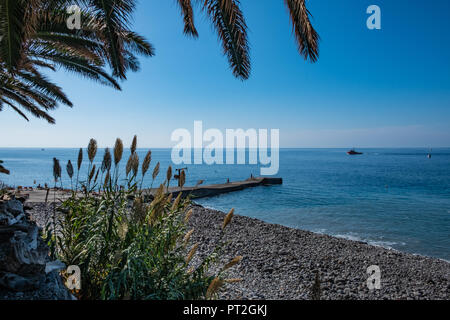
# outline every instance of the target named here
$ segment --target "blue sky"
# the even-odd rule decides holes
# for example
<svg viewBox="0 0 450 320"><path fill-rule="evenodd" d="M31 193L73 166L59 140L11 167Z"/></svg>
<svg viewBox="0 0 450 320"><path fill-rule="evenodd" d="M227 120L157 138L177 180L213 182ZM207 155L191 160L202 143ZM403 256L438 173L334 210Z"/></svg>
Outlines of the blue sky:
<svg viewBox="0 0 450 320"><path fill-rule="evenodd" d="M142 71L130 74L121 93L63 72L51 74L51 78L63 87L75 105L73 109L62 107L52 114L58 122L55 126L34 118L28 123L11 111L0 112L0 125L7 138L0 140L0 147L84 147L92 136L96 138L101 146L112 146L116 137L122 137L127 144L138 133L141 147L169 147L175 145L170 140L171 132L179 127L193 130L193 121L202 120L206 128L257 128L280 129L281 147L450 147L450 0L436 0L429 2L413 0L352 0L338 1L320 0L308 1L314 24L321 37L320 59L312 65L298 55L286 9L282 0L240 0L249 28L252 62L252 77L243 83L233 77L216 36L207 18L200 11L196 10L196 22L200 37L196 40L184 36L181 16L174 0L140 0L135 17L135 29L146 37L156 48L156 57L142 60ZM374 3L382 10L382 30L368 30L366 8Z"/></svg>

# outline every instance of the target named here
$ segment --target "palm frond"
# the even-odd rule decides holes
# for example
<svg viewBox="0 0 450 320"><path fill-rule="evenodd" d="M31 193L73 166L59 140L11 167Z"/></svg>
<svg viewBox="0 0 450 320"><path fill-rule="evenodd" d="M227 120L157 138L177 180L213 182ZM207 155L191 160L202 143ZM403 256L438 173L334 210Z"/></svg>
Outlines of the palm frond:
<svg viewBox="0 0 450 320"><path fill-rule="evenodd" d="M73 105L72 103L64 93L61 88L56 85L52 83L40 74L34 74L23 71L19 73L20 77L25 80L34 88L39 90L49 97L59 102L72 107Z"/></svg>
<svg viewBox="0 0 450 320"><path fill-rule="evenodd" d="M155 49L150 43L145 40L145 38L134 32L127 30L125 30L120 33L120 37L123 39L126 49L132 53L139 54L145 56L151 57L155 55Z"/></svg>
<svg viewBox="0 0 450 320"><path fill-rule="evenodd" d="M2 87L0 90L0 94L2 97L2 99L6 104L5 99L12 102L6 103L10 106L16 111L19 109L16 107L12 107L13 103L17 103L22 108L30 112L33 116L47 120L48 123L54 124L55 120L49 114L44 111L40 109L36 102L31 99L30 96L37 96L36 92L32 92L29 88L27 92L28 96L8 88ZM17 112L23 116L25 115L21 112Z"/></svg>
<svg viewBox="0 0 450 320"><path fill-rule="evenodd" d="M178 3L180 7L184 22L184 34L197 38L198 37L198 33L195 26L194 21L194 14L192 6L191 0L177 0Z"/></svg>
<svg viewBox="0 0 450 320"><path fill-rule="evenodd" d="M123 40L119 36L120 31L127 29L131 13L134 9L135 5L135 1L131 0L91 0L90 3L97 21L101 24L104 29L105 43L105 47L114 76L122 79L126 79L124 63L123 49L124 47Z"/></svg>
<svg viewBox="0 0 450 320"><path fill-rule="evenodd" d="M1 102L6 104L12 108L15 111L22 117L27 121L29 121L29 118L17 107L10 102L5 99L1 98L0 97Z"/></svg>
<svg viewBox="0 0 450 320"><path fill-rule="evenodd" d="M130 30L128 26L137 0L0 0L0 80L2 84L0 88L0 112L5 105L11 108L28 121L27 111L39 118L44 118L51 123L55 121L46 111L54 109L61 103L72 107L72 104L61 88L54 84L40 73L40 67L56 71L58 67L90 79L121 91L117 78L124 79L127 70L138 71L140 66L137 55L154 56L154 48L141 36ZM67 29L67 20L70 14L65 10L72 5L79 5L83 28L71 30ZM106 70L107 65L111 67L112 75Z"/></svg>
<svg viewBox="0 0 450 320"><path fill-rule="evenodd" d="M63 68L67 71L75 73L105 85L111 86L118 90L122 90L120 86L116 80L102 69L97 66L86 59L82 57L78 57L70 54L64 54L56 51L44 50L37 49L37 50L30 51L30 56L44 59L52 61L54 64L59 66Z"/></svg>
<svg viewBox="0 0 450 320"><path fill-rule="evenodd" d="M305 0L284 0L287 7L289 11L293 29L297 43L299 52L307 61L308 59L312 62L316 62L318 58L319 54L319 36L309 20L310 13L306 7Z"/></svg>
<svg viewBox="0 0 450 320"><path fill-rule="evenodd" d="M251 68L250 63L249 48L247 36L247 26L242 12L239 6L239 1L235 0L205 0L204 7L212 21L215 29L222 44L224 53L228 58L228 60L235 76L242 79L248 79L249 77Z"/></svg>
<svg viewBox="0 0 450 320"><path fill-rule="evenodd" d="M7 69L11 72L16 68L19 63L22 56L22 50L25 40L25 23L26 5L23 0L0 0L0 33L2 36L0 48L0 59L5 65Z"/></svg>

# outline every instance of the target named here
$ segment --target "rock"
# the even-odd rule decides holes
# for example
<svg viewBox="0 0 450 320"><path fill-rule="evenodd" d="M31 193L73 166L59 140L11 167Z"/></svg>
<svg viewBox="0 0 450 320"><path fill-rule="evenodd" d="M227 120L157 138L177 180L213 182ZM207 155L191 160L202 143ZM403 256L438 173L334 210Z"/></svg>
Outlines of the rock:
<svg viewBox="0 0 450 320"><path fill-rule="evenodd" d="M14 236L10 240L12 247L14 251L15 257L19 263L24 264L33 265L31 264L45 265L48 257L48 250L44 247L38 247L38 230L37 226L30 227L29 233L25 233L21 231L15 232Z"/></svg>
<svg viewBox="0 0 450 320"><path fill-rule="evenodd" d="M23 214L21 214L16 217L15 217L11 214L7 212L2 213L4 214L0 214L0 226L11 226L16 224L22 222L25 217L25 215Z"/></svg>
<svg viewBox="0 0 450 320"><path fill-rule="evenodd" d="M35 222L30 221L24 212L22 202L13 198L5 202L0 203L0 300L9 299L39 300L44 299L69 300L73 299L63 282L59 272L65 266L59 261L50 261L48 247L39 234L39 229Z"/></svg>
<svg viewBox="0 0 450 320"><path fill-rule="evenodd" d="M60 261L59 260L55 260L57 261L48 262L45 267L45 273L47 273L47 274L54 271L60 271L66 268L66 265Z"/></svg>
<svg viewBox="0 0 450 320"><path fill-rule="evenodd" d="M16 217L21 214L24 214L22 201L21 202L17 200L11 200L6 203L5 209L10 213Z"/></svg>
<svg viewBox="0 0 450 320"><path fill-rule="evenodd" d="M15 291L28 291L36 289L38 286L38 282L34 279L26 278L15 274L9 273L7 273L0 276L0 285L8 289Z"/></svg>
<svg viewBox="0 0 450 320"><path fill-rule="evenodd" d="M26 202L27 198L25 197L18 197L15 199L19 201L23 204L22 205Z"/></svg>
<svg viewBox="0 0 450 320"><path fill-rule="evenodd" d="M11 221L15 220L14 219L14 216L5 211L6 212L0 212L0 226L9 226Z"/></svg>
<svg viewBox="0 0 450 320"><path fill-rule="evenodd" d="M269 274L273 273L274 269L271 267L266 267L261 270L265 273L271 273Z"/></svg>

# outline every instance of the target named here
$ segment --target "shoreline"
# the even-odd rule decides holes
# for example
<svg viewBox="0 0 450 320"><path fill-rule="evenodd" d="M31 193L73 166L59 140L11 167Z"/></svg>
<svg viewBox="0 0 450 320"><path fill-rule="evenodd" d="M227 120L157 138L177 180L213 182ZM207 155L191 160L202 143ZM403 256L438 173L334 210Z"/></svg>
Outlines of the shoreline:
<svg viewBox="0 0 450 320"><path fill-rule="evenodd" d="M278 223L271 223L260 219L242 215L237 215L245 218L252 219L256 220L269 225L279 226L280 227L307 232L317 235L322 235L338 239L360 243L375 247L393 251L404 254L426 258L439 260L450 264L450 260L442 258L432 256L424 255L426 254L408 252L393 248L393 247L372 243L363 239L357 240L359 239L350 239L345 236L341 236L330 234L324 232L320 232L303 229L292 227ZM204 206L195 202L195 198L194 200L195 206L203 207L205 210L209 210L213 212L219 212L226 214L219 209L209 206Z"/></svg>
<svg viewBox="0 0 450 320"><path fill-rule="evenodd" d="M319 272L323 299L341 300L348 299L450 299L450 263L442 259L407 253L365 243L283 226L278 224L270 224L257 219L236 215L230 225L226 237L230 242L225 251L225 262L238 254L244 257L240 265L230 272L229 278L243 278L243 282L229 286L229 292L220 297L226 299L309 299L316 271ZM218 236L217 229L226 213L194 204L194 212L190 226L195 228L193 242L200 242L199 255L205 254L211 246L202 242L209 243ZM381 289L372 291L367 288L367 267L379 264L381 271Z"/></svg>
<svg viewBox="0 0 450 320"><path fill-rule="evenodd" d="M406 253L393 249L388 249L359 241L349 240L264 222L253 218L236 215L227 229L224 240L228 242L217 265L212 266L212 270L218 270L227 262L237 256L243 256L241 263L228 271L226 277L230 279L242 279L244 281L227 285L227 289L220 294L220 299L233 300L303 300L311 298L311 289L318 271L321 285L321 299L341 300L416 299L439 299L446 300L450 298L450 263L441 259ZM195 229L191 239L192 244L199 243L198 251L192 261L193 267L213 249L218 238L225 213L193 204L193 214L188 224L188 230ZM379 265L381 272L381 290L369 290L367 286L367 268L373 265ZM49 211L48 205L40 203L26 203L34 208L28 212L41 227Z"/></svg>

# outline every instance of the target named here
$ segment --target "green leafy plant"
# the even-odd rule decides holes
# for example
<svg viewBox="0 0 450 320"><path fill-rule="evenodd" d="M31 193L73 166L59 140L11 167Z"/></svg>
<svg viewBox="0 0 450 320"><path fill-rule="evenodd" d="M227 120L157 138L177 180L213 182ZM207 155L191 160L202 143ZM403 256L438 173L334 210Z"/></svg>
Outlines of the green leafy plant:
<svg viewBox="0 0 450 320"><path fill-rule="evenodd" d="M234 212L228 214L223 223L220 238L212 252L202 261L193 261L200 244L192 244L190 239L195 230L187 231L187 224L193 212L189 207L191 203L189 197L180 192L174 200L171 193L167 192L172 173L171 167L168 168L166 180L150 197L141 189L142 181L150 166L152 153L148 152L140 168L136 148L136 139L133 143L125 175L126 188L121 188L118 184L118 165L122 156L123 146L119 138L114 149L115 168L111 168L111 156L108 148L104 157L105 180L94 179L102 169L95 169L93 162L97 144L91 140L88 150L89 166L87 181L82 186L83 193L73 189L70 198L64 201L59 209L61 212L53 223L48 225L46 235L53 250L53 255L67 265L78 265L81 271L81 291L74 293L81 299L103 299L107 300L128 299L201 299L217 297L217 292L225 283L238 281L238 279L225 279L226 271L241 261L242 257L237 257L224 266L217 274L210 273L210 267L218 262L224 244L223 239L227 225L231 222ZM155 179L159 171L159 162L155 167L151 178ZM59 162L55 161L56 167L55 172L59 173Z"/></svg>

